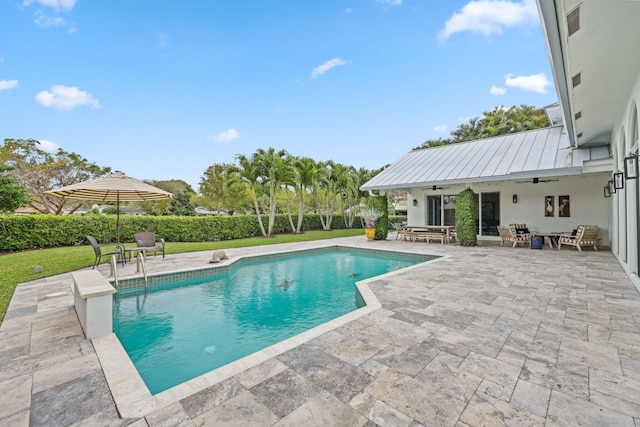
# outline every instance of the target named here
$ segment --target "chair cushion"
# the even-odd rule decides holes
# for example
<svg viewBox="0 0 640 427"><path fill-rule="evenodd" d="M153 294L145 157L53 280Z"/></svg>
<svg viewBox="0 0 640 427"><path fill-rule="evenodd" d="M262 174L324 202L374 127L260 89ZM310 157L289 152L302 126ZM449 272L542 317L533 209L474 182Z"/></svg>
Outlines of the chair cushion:
<svg viewBox="0 0 640 427"><path fill-rule="evenodd" d="M528 228L516 228L516 233L519 234L529 234L530 232Z"/></svg>

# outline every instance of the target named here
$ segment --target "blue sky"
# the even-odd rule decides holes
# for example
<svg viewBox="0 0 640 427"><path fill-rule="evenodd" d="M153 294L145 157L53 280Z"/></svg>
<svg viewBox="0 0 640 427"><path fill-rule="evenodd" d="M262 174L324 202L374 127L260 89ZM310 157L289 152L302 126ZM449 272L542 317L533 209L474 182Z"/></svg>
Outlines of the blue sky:
<svg viewBox="0 0 640 427"><path fill-rule="evenodd" d="M286 149L290 154L375 169L392 162L425 140L448 136L459 124L498 105L531 105L542 107L558 101L534 0L342 0L178 1L0 0L0 138L36 138L49 150L61 147L101 166L108 166L140 179L183 179L196 189L205 168L215 163L233 163L236 153L249 155L259 148Z"/></svg>

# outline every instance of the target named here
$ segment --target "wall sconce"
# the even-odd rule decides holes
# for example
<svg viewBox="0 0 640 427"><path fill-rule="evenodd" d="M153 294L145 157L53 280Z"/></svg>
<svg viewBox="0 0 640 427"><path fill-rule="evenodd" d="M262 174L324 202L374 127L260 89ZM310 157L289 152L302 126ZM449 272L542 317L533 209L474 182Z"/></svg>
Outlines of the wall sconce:
<svg viewBox="0 0 640 427"><path fill-rule="evenodd" d="M624 187L624 175L622 172L618 172L613 174L614 187L616 190L623 189Z"/></svg>
<svg viewBox="0 0 640 427"><path fill-rule="evenodd" d="M413 199L413 203L412 201L414 207L417 206L418 206L418 201L417 199Z"/></svg>
<svg viewBox="0 0 640 427"><path fill-rule="evenodd" d="M609 198L611 197L611 193L609 189L609 185L605 186L604 187L604 196L605 198Z"/></svg>
<svg viewBox="0 0 640 427"><path fill-rule="evenodd" d="M632 179L638 179L638 154L634 153L630 153L624 160L624 175L627 180Z"/></svg>
<svg viewBox="0 0 640 427"><path fill-rule="evenodd" d="M616 193L616 190L613 179L608 182L609 193L612 194Z"/></svg>
<svg viewBox="0 0 640 427"><path fill-rule="evenodd" d="M515 193L512 197L512 202L515 204L519 203L518 202L518 197Z"/></svg>

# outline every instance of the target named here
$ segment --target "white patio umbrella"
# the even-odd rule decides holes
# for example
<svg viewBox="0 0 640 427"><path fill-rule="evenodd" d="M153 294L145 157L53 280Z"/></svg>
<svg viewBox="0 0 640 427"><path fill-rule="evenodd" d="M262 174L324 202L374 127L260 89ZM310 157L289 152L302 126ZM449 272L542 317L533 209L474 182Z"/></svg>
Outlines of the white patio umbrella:
<svg viewBox="0 0 640 427"><path fill-rule="evenodd" d="M75 184L48 191L46 193L63 198L81 200L111 202L116 202L117 214L117 220L116 224L117 232L117 243L120 244L120 221L119 217L120 211L120 201L150 201L166 199L171 199L173 194L125 175L124 173L117 171L105 176Z"/></svg>

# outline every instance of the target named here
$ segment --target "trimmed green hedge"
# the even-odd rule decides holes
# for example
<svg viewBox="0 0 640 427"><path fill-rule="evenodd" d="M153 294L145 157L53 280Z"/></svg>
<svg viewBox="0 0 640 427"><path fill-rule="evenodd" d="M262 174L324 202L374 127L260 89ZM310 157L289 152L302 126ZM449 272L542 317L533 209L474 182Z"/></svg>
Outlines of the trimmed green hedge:
<svg viewBox="0 0 640 427"><path fill-rule="evenodd" d="M477 216L476 195L469 187L456 195L455 216L455 222L457 238L458 241L461 246L477 246L476 222Z"/></svg>
<svg viewBox="0 0 640 427"><path fill-rule="evenodd" d="M22 250L87 244L86 235L92 235L101 243L117 242L116 229L116 215L59 216L38 214L21 216L11 215L0 215L0 252L9 252ZM217 241L262 236L256 215L213 216L201 217L179 216L154 216L120 215L120 228L121 242L134 242L133 236L137 231L154 231L158 237L170 242L184 242ZM304 216L303 230L322 230L320 219L317 214L308 214ZM274 234L292 232L286 215L277 215L274 228ZM342 215L334 215L331 229L345 229ZM360 228L360 224L356 221L354 228ZM264 223L268 220L267 216L263 216Z"/></svg>
<svg viewBox="0 0 640 427"><path fill-rule="evenodd" d="M6 252L87 244L87 236L93 236L101 243L116 243L116 215L71 215L67 216L51 215L0 215L0 252ZM208 242L262 236L256 215L210 216L203 217L179 216L120 215L120 242L133 242L133 235L140 231L153 231L158 238L162 238L169 242ZM304 215L303 230L321 230L320 216L314 214ZM277 215L273 233L290 233L291 229L286 215ZM331 228L335 230L345 228L341 215L334 215ZM391 222L400 221L405 217L391 217ZM353 228L361 228L360 223L356 221ZM262 217L265 225L268 219L266 215Z"/></svg>

